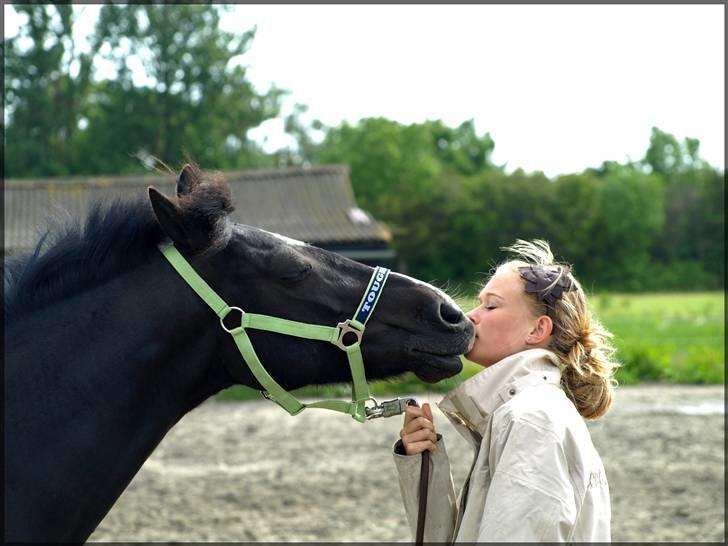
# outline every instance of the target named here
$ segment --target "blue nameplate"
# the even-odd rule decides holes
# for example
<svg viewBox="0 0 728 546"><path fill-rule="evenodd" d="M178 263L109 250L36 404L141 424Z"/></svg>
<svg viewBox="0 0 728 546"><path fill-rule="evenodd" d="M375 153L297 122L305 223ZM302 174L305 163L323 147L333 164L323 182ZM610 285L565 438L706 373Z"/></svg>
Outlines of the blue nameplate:
<svg viewBox="0 0 728 546"><path fill-rule="evenodd" d="M380 267L376 267L367 290L360 307L355 317L356 320L362 324L366 323L380 297L384 285L390 272L389 268Z"/></svg>

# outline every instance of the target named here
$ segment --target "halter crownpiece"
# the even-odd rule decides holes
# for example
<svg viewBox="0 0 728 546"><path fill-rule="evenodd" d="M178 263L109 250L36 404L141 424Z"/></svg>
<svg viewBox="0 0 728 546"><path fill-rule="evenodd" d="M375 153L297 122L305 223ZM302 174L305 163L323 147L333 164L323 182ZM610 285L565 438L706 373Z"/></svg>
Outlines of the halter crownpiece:
<svg viewBox="0 0 728 546"><path fill-rule="evenodd" d="M248 313L239 307L229 306L202 278L172 244L160 245L161 252L174 268L187 283L219 317L222 329L232 336L246 364L262 388L262 395L285 409L289 414L294 415L309 407L328 409L347 413L359 422L378 417L386 417L403 412L413 399L397 399L379 404L370 394L364 371L361 343L366 324L378 302L390 270L382 267L375 268L359 305L353 317L332 327L303 323L271 316ZM330 342L346 353L352 377L352 402L340 400L325 400L304 405L281 386L270 376L261 363L246 332L248 328L274 332L306 339ZM240 314L240 326L229 328L223 320L233 311ZM230 368L233 377L239 377L238 369ZM368 407L367 402L374 402Z"/></svg>
<svg viewBox="0 0 728 546"><path fill-rule="evenodd" d="M570 275L570 268L567 266L556 266L552 267L540 265L530 265L518 267L519 274L525 281L525 288L526 292L536 294L538 299L552 306L562 297L563 293L576 289L576 285Z"/></svg>

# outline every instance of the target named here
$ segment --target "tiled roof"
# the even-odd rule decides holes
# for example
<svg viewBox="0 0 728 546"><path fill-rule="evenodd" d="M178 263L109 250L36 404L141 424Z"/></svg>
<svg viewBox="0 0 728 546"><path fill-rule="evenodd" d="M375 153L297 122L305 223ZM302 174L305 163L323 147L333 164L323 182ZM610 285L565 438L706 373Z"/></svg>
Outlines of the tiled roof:
<svg viewBox="0 0 728 546"><path fill-rule="evenodd" d="M359 244L373 241L379 245L386 244L391 238L389 230L356 206L347 166L320 166L279 169L223 172L230 184L236 209L233 214L234 220L315 244ZM162 176L131 176L109 177L96 176L81 178L11 179L4 181L5 250L14 252L32 247L41 229L46 226L49 218L57 217L66 211L76 218L84 218L90 203L97 199L124 198L145 194L147 186L152 185L171 196L174 192L174 178Z"/></svg>

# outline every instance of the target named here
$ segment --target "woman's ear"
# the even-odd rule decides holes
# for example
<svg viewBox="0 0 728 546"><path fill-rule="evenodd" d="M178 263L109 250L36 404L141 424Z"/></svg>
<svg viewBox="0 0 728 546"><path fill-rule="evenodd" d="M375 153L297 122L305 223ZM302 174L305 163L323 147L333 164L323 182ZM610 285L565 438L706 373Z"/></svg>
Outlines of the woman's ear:
<svg viewBox="0 0 728 546"><path fill-rule="evenodd" d="M527 345L539 345L547 341L553 330L553 323L551 318L546 315L541 315L537 319L527 337L526 340Z"/></svg>

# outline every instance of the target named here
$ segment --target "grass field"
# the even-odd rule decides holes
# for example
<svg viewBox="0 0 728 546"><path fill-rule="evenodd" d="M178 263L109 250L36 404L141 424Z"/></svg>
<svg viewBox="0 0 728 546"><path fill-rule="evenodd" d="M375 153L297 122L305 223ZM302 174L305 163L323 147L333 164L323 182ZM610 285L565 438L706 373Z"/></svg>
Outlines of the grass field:
<svg viewBox="0 0 728 546"><path fill-rule="evenodd" d="M725 374L725 321L723 292L704 293L634 294L596 294L589 297L595 317L614 334L613 342L617 349L617 358L622 364L616 376L620 384L632 384L640 382L657 382L693 384L723 383ZM457 376L433 385L424 384L410 373L394 380L377 382L369 386L374 396L436 391L445 392L463 380L478 372L480 367L464 359L463 371ZM296 391L297 395L322 397L351 395L349 384L321 387L309 387ZM260 394L248 388L235 387L220 394L219 398L230 399L260 398ZM466 312L475 305L475 299L465 299L458 302Z"/></svg>
<svg viewBox="0 0 728 546"><path fill-rule="evenodd" d="M620 383L627 384L642 381L663 381L675 383L723 383L725 362L725 321L723 292L706 293L658 294L627 295L605 294L592 298L595 314L614 335L614 342L618 349L617 355L623 364L617 375Z"/></svg>

